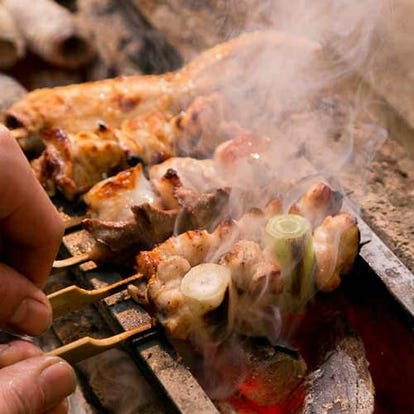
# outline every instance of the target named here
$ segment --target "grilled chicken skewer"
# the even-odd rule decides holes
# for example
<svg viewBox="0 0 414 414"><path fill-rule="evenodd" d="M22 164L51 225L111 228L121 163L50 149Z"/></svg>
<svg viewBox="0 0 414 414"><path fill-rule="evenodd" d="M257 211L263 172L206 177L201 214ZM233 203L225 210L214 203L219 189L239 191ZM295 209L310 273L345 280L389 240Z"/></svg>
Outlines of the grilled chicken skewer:
<svg viewBox="0 0 414 414"><path fill-rule="evenodd" d="M139 303L152 307L161 323L173 338L187 339L200 329L200 323L182 291L182 281L191 269L205 263L216 263L230 270L231 280L227 297L212 310L221 313L221 319L226 321L228 330L251 336L267 336L272 342L277 340L272 329L272 319L276 318L282 304L281 299L287 280L283 275L284 270L279 262L266 247L263 240L264 226L269 217L280 212L274 202L264 211L243 216L238 222L228 222L220 224L212 234L204 230L190 231L169 239L152 250L139 253L137 257L137 269L143 273L149 282L131 288L130 293ZM314 278L315 289L330 290L338 286L337 277L350 271L359 248L359 234L355 218L348 214L343 213L333 216L327 216L313 232L314 252L316 264L315 273L308 274L308 278ZM213 317L207 313L202 316L203 320ZM222 277L222 269L213 278Z"/></svg>
<svg viewBox="0 0 414 414"><path fill-rule="evenodd" d="M153 76L130 76L50 89L42 89L31 92L27 97L11 107L6 116L6 124L10 129L24 127L30 136L39 136L47 129L62 129L65 134L92 131L102 122L110 129L119 127L123 121L155 109L163 113L176 113L189 104L196 96L208 94L227 85L238 85L243 78L244 69L252 60L253 55L258 56L265 48L267 52L283 53L284 59L293 58L299 54L307 56L311 59L318 57L321 49L319 45L303 38L273 31L260 31L246 34L207 50L184 67L176 72Z"/></svg>
<svg viewBox="0 0 414 414"><path fill-rule="evenodd" d="M211 156L217 144L232 138L242 130L236 123L225 121L220 94L198 97L186 110L175 116L155 110L125 121L119 129L112 130L102 123L97 130L66 135L62 130L49 131L44 137L46 148L41 156L32 163L36 175L51 196L58 190L64 194L67 199L71 199L87 191L95 184L108 176L125 169L139 160L146 165L158 163L175 155L189 154L197 156Z"/></svg>

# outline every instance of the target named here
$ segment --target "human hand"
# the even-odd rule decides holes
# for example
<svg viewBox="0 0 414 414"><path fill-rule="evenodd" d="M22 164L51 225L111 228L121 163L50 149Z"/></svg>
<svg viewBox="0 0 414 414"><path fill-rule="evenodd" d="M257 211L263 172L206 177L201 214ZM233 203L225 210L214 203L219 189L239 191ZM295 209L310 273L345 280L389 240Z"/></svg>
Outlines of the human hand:
<svg viewBox="0 0 414 414"><path fill-rule="evenodd" d="M23 341L13 341L6 344L0 344L0 413L5 414L63 414L68 412L66 397L75 390L75 378L72 367L60 358L45 356L40 349L29 342Z"/></svg>
<svg viewBox="0 0 414 414"><path fill-rule="evenodd" d="M0 298L0 326L10 331L31 335L40 335L50 326L52 315L50 305L42 289L50 272L52 262L56 255L63 233L63 225L59 215L33 174L25 157L14 139L5 128L0 125ZM71 367L59 358L44 356L41 351L32 344L20 340L6 344L0 344L0 414L21 414L62 413L66 412L64 398L73 391L75 382L74 372Z"/></svg>

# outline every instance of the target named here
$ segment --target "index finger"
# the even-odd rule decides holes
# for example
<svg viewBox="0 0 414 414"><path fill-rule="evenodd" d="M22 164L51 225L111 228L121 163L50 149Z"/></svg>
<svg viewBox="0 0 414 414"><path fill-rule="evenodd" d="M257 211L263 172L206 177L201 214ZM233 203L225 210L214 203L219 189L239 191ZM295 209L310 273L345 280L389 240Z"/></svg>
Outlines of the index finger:
<svg viewBox="0 0 414 414"><path fill-rule="evenodd" d="M56 209L34 175L29 163L15 140L4 126L0 126L0 235L2 244L3 256L2 261L13 267L39 287L43 287L50 271L52 263L57 253L63 233L63 223Z"/></svg>

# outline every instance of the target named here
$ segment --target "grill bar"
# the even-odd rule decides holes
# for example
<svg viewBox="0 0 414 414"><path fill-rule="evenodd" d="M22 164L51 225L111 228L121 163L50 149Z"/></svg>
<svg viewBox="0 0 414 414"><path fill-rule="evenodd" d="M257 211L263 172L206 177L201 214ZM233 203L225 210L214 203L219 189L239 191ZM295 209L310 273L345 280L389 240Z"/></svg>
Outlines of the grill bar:
<svg viewBox="0 0 414 414"><path fill-rule="evenodd" d="M364 220L359 219L359 226L361 233L361 239L363 243L368 242L361 247L360 255L369 266L383 282L390 293L404 308L408 312L410 316L414 318L414 276L410 271L384 243L373 231Z"/></svg>

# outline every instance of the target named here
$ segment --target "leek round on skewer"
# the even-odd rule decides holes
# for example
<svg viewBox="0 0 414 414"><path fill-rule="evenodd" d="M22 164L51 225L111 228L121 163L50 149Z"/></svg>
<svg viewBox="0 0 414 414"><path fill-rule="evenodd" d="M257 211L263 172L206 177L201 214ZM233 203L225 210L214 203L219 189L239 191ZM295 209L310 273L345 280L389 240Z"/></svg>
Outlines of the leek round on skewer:
<svg viewBox="0 0 414 414"><path fill-rule="evenodd" d="M218 307L223 301L226 291L229 287L231 279L231 274L229 269L225 266L212 263L203 263L192 268L183 278L181 282L181 291L190 306L196 315L200 316Z"/></svg>
<svg viewBox="0 0 414 414"><path fill-rule="evenodd" d="M314 275L315 267L315 258L313 246L311 225L307 219L301 216L293 214L273 216L268 222L265 228L265 242L267 246L277 259L281 266L284 283L283 294L281 300L281 305L284 310L293 311L298 311L303 309L306 304L315 293Z"/></svg>

